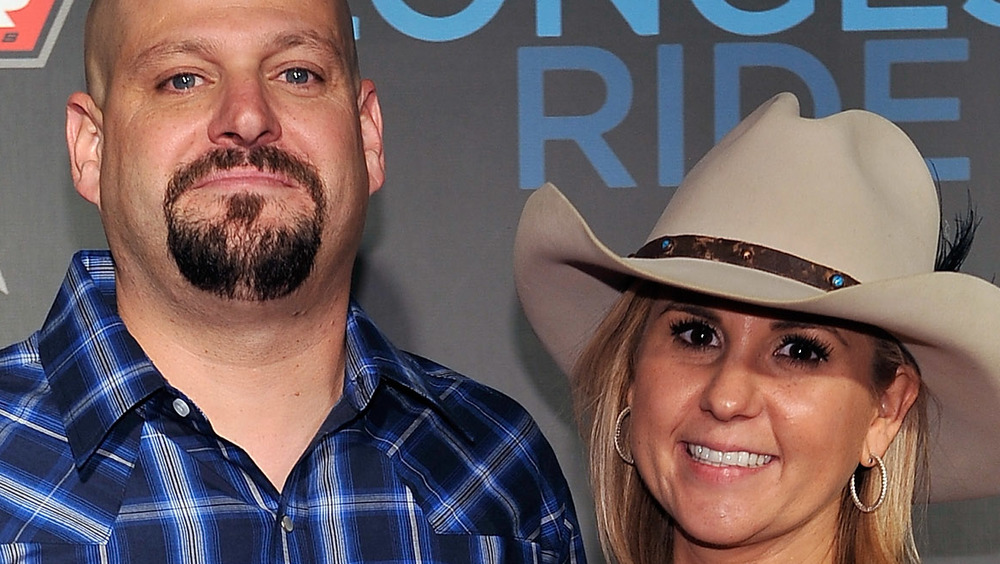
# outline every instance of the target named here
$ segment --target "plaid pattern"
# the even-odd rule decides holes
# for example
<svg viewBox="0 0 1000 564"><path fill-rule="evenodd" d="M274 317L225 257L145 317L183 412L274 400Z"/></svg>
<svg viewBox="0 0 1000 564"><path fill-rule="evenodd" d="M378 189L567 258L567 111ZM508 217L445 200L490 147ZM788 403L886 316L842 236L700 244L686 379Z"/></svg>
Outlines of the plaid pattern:
<svg viewBox="0 0 1000 564"><path fill-rule="evenodd" d="M344 394L289 477L284 491L278 492L240 448L215 434L199 410L179 391L168 385L132 338L116 313L113 264L107 252L81 252L76 256L43 328L26 340L0 351L0 563L220 563L402 562L431 563L492 562L584 562L582 542L568 489L551 449L529 416L513 400L433 363L395 349L353 302L348 316L347 371Z"/></svg>

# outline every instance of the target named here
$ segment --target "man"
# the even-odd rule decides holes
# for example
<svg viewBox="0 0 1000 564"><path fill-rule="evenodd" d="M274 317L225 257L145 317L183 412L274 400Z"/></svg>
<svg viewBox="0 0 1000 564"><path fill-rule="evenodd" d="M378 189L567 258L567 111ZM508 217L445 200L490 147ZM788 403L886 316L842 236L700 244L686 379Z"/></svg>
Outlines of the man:
<svg viewBox="0 0 1000 564"><path fill-rule="evenodd" d="M87 22L85 53L89 94L75 93L66 104L71 173L78 192L99 208L111 252L78 253L42 330L0 355L0 562L583 562L582 544L569 493L553 454L529 416L512 400L423 359L400 352L388 343L349 296L350 276L369 198L383 183L382 120L374 85L358 76L350 14L341 0L94 0Z"/></svg>

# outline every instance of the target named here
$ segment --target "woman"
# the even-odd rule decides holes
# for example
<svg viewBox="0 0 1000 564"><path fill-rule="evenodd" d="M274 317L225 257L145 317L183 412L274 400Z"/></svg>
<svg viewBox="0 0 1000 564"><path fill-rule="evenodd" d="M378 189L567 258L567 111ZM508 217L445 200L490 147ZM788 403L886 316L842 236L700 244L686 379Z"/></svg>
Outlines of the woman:
<svg viewBox="0 0 1000 564"><path fill-rule="evenodd" d="M515 276L522 305L537 334L571 379L582 432L588 440L599 527L606 556L618 562L918 562L910 517L911 504L1000 494L1000 453L994 431L1000 427L1000 289L975 277L935 270L940 219L936 190L923 159L906 135L886 120L868 112L850 111L819 120L800 118L796 97L781 93L751 114L702 159L680 186L645 243L636 254L621 258L601 244L562 194L549 185L533 193L524 210L515 245ZM973 226L970 221L951 248L963 255Z"/></svg>

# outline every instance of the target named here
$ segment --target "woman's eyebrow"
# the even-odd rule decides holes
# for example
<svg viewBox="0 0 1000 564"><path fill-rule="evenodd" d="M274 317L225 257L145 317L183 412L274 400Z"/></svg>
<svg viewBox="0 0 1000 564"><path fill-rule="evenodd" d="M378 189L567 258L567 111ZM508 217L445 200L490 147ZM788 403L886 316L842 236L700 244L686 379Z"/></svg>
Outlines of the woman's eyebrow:
<svg viewBox="0 0 1000 564"><path fill-rule="evenodd" d="M674 311L688 314L697 317L705 318L716 324L720 323L720 317L713 309L706 307L688 303L667 300L664 305L663 312Z"/></svg>
<svg viewBox="0 0 1000 564"><path fill-rule="evenodd" d="M808 330L818 330L830 333L846 347L850 346L848 342L844 337L840 330L836 327L831 325L818 323L812 323L801 321L779 319L772 321L771 326L772 330L778 331L799 329Z"/></svg>

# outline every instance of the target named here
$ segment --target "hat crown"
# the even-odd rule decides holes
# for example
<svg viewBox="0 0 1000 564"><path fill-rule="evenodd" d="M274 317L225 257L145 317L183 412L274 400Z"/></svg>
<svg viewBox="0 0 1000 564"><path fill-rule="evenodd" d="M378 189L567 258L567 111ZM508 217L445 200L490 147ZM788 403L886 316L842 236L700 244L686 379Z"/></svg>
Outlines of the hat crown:
<svg viewBox="0 0 1000 564"><path fill-rule="evenodd" d="M801 118L797 98L785 92L765 103L722 139L691 171L675 193L646 241L673 235L699 235L738 240L779 250L845 273L862 282L893 278L933 271L937 249L940 212L935 185L919 151L898 127L872 112L849 110L824 119Z"/></svg>

